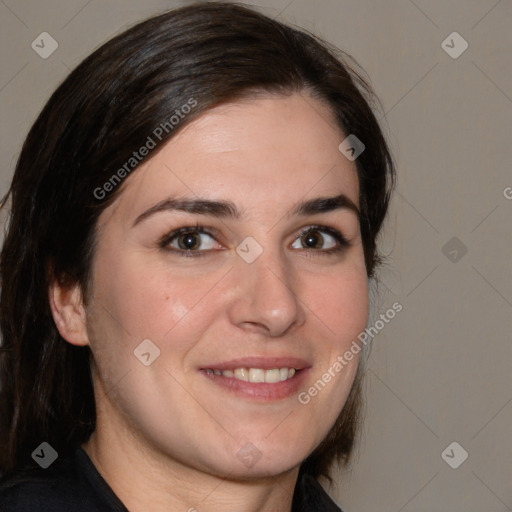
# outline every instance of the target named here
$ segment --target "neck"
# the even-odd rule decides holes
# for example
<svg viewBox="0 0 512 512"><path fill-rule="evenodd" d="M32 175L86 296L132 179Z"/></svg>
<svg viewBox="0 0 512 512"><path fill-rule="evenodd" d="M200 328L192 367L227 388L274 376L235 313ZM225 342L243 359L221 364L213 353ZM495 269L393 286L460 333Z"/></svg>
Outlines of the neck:
<svg viewBox="0 0 512 512"><path fill-rule="evenodd" d="M154 512L166 512L173 510L192 512L252 512L291 511L293 494L298 474L298 467L285 473L261 478L238 480L232 474L224 475L216 475L188 466L138 443L132 436L128 439L116 432L106 432L98 421L97 429L83 448L91 459L99 472L130 512L144 512L150 509Z"/></svg>

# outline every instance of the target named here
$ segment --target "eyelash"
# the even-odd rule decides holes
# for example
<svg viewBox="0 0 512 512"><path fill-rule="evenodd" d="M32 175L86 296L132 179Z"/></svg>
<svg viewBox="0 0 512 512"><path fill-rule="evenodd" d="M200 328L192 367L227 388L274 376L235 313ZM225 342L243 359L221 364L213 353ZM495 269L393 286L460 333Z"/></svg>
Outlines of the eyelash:
<svg viewBox="0 0 512 512"><path fill-rule="evenodd" d="M311 252L315 252L321 255L329 255L339 253L350 246L351 244L340 231L331 227L320 225L311 225L301 231L301 233L295 238L294 242L301 238L303 236L313 231L317 231L326 233L336 240L338 245L332 248L328 249L312 249L302 248L303 251Z"/></svg>
<svg viewBox="0 0 512 512"><path fill-rule="evenodd" d="M207 250L187 250L172 248L168 246L174 239L183 234L206 234L215 240L215 236L205 227L197 224L194 226L190 226L179 228L169 233L162 238L159 243L160 248L164 250L178 255L184 257L202 257L207 255L211 251ZM304 248L300 250L310 253L314 252L320 255L329 255L341 252L351 245L351 244L339 230L330 227L321 225L311 225L301 231L299 235L294 239L293 243L308 233L316 231L322 232L327 234L334 238L338 244L337 246L329 249L318 249Z"/></svg>

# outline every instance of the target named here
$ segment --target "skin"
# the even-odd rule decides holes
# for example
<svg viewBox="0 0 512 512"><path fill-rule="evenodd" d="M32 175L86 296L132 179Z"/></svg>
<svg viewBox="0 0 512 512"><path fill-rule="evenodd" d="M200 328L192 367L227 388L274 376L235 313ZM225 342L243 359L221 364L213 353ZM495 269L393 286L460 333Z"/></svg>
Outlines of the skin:
<svg viewBox="0 0 512 512"><path fill-rule="evenodd" d="M97 429L84 447L102 475L131 512L150 510L245 511L289 510L300 464L327 434L347 399L357 368L358 355L306 405L299 403L296 393L285 399L265 401L240 396L215 384L199 370L210 363L248 356L296 356L311 364L299 391L308 390L346 350L366 325L368 310L368 287L358 216L347 208L301 216L291 213L298 201L344 194L357 206L359 191L355 166L337 150L344 137L326 107L304 93L287 96L261 96L211 109L188 125L124 181L122 193L100 216L90 298L84 302L79 288L63 288L55 282L49 289L54 319L63 337L74 345L89 345L93 355L93 377L97 407ZM169 197L232 201L241 212L239 219L175 211L160 211L133 225L140 214ZM199 225L216 230L214 238L201 234L203 257L186 257L161 247L160 240L174 229ZM328 226L341 232L351 245L329 255L324 249L338 244L325 233L307 250L299 239L302 231L312 225ZM236 246L250 235L264 250L254 262L248 264L236 253ZM160 356L147 367L133 354L143 339L149 339L160 349ZM249 443L256 448L261 458L252 465L244 465L236 454Z"/></svg>

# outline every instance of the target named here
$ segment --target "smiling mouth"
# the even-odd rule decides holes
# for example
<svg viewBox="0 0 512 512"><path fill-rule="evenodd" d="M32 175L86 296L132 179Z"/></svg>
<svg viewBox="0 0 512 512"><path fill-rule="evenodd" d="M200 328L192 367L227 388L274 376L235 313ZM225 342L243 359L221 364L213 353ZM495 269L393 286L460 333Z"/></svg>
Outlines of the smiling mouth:
<svg viewBox="0 0 512 512"><path fill-rule="evenodd" d="M285 367L271 369L253 368L242 367L231 370L222 370L209 368L204 371L209 375L215 375L250 383L275 383L287 381L293 377L298 369Z"/></svg>

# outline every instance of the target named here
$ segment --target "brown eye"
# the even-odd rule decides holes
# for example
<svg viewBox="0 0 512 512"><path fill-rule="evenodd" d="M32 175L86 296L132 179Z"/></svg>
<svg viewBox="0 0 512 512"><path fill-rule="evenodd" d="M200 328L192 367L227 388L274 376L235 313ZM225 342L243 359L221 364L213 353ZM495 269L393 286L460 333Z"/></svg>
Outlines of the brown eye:
<svg viewBox="0 0 512 512"><path fill-rule="evenodd" d="M301 236L301 242L304 247L309 248L321 248L324 241L323 235L317 230L310 230Z"/></svg>
<svg viewBox="0 0 512 512"><path fill-rule="evenodd" d="M212 235L209 234L197 228L183 228L172 233L162 241L162 246L179 252L196 252L200 253L217 248L218 245Z"/></svg>
<svg viewBox="0 0 512 512"><path fill-rule="evenodd" d="M201 240L199 234L195 233L187 233L181 235L177 238L178 246L181 250L197 250L201 244Z"/></svg>
<svg viewBox="0 0 512 512"><path fill-rule="evenodd" d="M348 245L344 238L340 232L331 228L310 227L307 229L303 230L292 245L293 248L297 249L314 250L327 252L329 250L335 250L340 247Z"/></svg>

